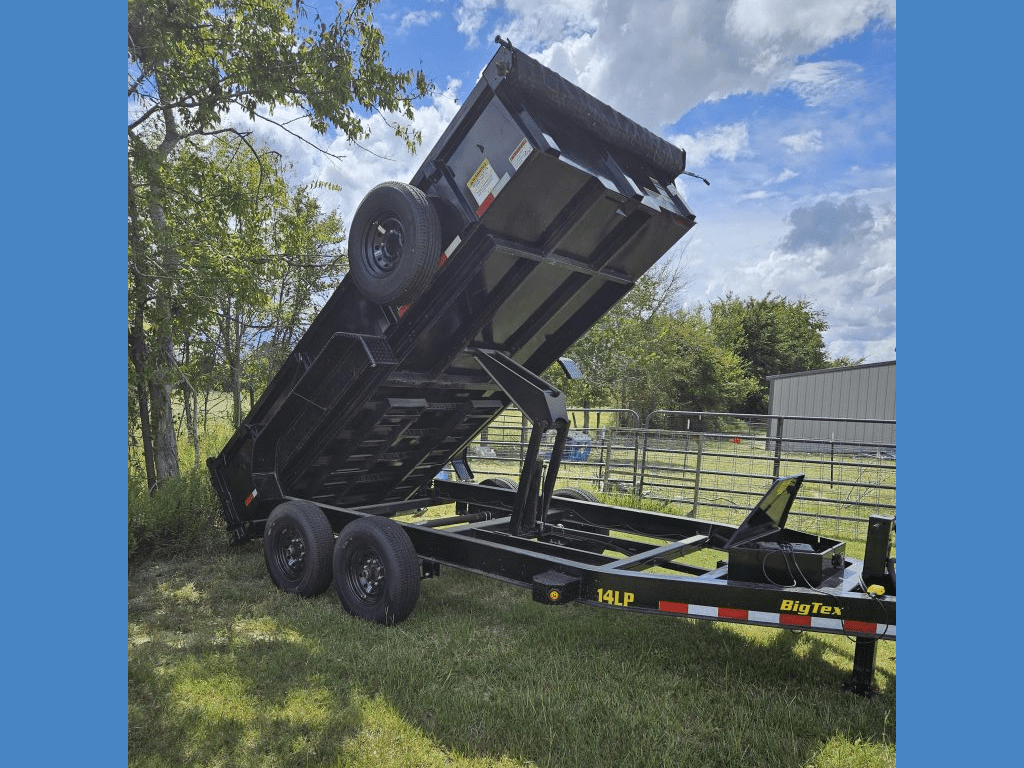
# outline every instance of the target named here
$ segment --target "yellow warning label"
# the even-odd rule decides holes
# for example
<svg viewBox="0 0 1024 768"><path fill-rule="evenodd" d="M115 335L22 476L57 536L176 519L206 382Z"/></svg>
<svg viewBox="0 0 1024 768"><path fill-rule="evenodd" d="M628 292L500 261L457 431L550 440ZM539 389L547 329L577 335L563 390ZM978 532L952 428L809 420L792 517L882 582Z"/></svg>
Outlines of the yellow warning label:
<svg viewBox="0 0 1024 768"><path fill-rule="evenodd" d="M467 185L478 205L482 204L495 187L499 179L486 157L470 179Z"/></svg>

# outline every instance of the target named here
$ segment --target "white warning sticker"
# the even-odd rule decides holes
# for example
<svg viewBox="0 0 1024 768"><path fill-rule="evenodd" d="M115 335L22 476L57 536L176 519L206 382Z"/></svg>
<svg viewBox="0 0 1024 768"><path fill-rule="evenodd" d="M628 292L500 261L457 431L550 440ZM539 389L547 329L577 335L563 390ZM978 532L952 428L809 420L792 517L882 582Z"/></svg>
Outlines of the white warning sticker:
<svg viewBox="0 0 1024 768"><path fill-rule="evenodd" d="M518 170L533 150L527 139L523 138L509 159L514 169Z"/></svg>
<svg viewBox="0 0 1024 768"><path fill-rule="evenodd" d="M468 182L467 185L478 205L482 204L487 197L498 183L499 179L488 160L485 158Z"/></svg>

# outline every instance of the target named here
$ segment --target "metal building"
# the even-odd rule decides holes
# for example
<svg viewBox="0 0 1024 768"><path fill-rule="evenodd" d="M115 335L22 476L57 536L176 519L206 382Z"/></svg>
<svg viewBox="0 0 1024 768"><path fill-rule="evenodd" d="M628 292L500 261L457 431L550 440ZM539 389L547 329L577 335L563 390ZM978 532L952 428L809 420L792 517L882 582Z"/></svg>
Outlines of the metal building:
<svg viewBox="0 0 1024 768"><path fill-rule="evenodd" d="M895 453L896 433L896 361L769 376L769 399L770 435L774 437L781 435L784 440L807 440L800 450L827 450L845 452Z"/></svg>

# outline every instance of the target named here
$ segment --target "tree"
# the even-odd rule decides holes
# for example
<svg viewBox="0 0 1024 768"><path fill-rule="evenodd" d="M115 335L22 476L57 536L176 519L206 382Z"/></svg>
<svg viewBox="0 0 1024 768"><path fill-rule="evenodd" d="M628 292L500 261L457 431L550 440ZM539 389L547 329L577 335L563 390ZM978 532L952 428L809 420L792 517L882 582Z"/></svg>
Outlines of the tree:
<svg viewBox="0 0 1024 768"><path fill-rule="evenodd" d="M373 22L372 9L377 0L355 0L346 11L339 4L336 19L325 22L318 13L307 28L308 4L300 0L128 0L129 97L138 109L129 122L129 357L132 364L134 392L140 414L147 478L151 488L161 479L178 475L178 456L171 395L181 381L174 323L190 302L182 243L189 241L174 231L183 219L172 214L169 168L185 144L202 136L226 133L248 144L248 136L220 124L230 109L238 107L251 118L274 122L274 108L285 106L299 107L321 135L333 127L352 141L367 137L362 115L368 112L395 113L412 120L412 100L427 94L431 87L422 72L396 72L386 67L383 35ZM419 134L408 126L394 121L392 127L411 149L419 142ZM263 160L254 147L253 156Z"/></svg>
<svg viewBox="0 0 1024 768"><path fill-rule="evenodd" d="M736 412L758 388L758 381L747 372L744 362L733 350L718 345L709 324L698 311L680 310L674 317L675 330L672 369L673 401L675 410L710 412Z"/></svg>
<svg viewBox="0 0 1024 768"><path fill-rule="evenodd" d="M247 373L250 383L257 389L263 389L291 352L302 332L312 321L318 299L330 292L341 278L341 272L347 260L343 247L343 224L335 212L324 214L309 188L300 187L294 191L286 206L277 211L273 229L273 245L280 271L268 289L273 296L271 316L267 318L267 330L250 359Z"/></svg>
<svg viewBox="0 0 1024 768"><path fill-rule="evenodd" d="M672 400L671 367L673 363L673 326L671 316L672 304L682 287L682 273L660 266L640 277L632 289L565 353L580 365L586 376L580 380L569 382L556 364L544 374L557 386L563 388L570 402L585 407L610 407L634 410L642 416L651 410L670 406Z"/></svg>
<svg viewBox="0 0 1024 768"><path fill-rule="evenodd" d="M803 299L792 301L782 297L773 297L770 292L763 298L742 300L730 293L710 306L710 326L717 344L734 352L745 364L749 373L757 379L759 385L740 406L745 413L768 413L768 376L825 368L829 365L822 334L829 327L822 312L814 309L810 301Z"/></svg>

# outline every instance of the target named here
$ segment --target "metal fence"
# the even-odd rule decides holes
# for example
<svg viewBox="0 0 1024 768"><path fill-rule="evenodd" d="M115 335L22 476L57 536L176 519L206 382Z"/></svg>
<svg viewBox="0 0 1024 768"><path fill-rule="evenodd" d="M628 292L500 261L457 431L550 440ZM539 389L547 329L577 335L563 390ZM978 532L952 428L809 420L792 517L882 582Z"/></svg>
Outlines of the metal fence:
<svg viewBox="0 0 1024 768"><path fill-rule="evenodd" d="M775 478L802 473L806 478L791 514L791 526L818 535L862 539L870 514L896 515L896 445L864 442L843 435L856 435L858 425L891 424L895 421L671 411L655 411L642 422L637 412L615 409L570 409L571 429L559 473L558 487L574 487L622 498L620 503L738 525ZM517 409L508 408L469 446L470 463L476 477L518 477L529 440L530 424ZM801 422L834 423L828 433L841 439L810 440ZM553 436L549 433L541 457L549 458Z"/></svg>

